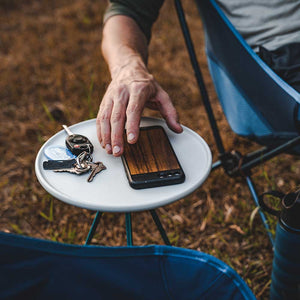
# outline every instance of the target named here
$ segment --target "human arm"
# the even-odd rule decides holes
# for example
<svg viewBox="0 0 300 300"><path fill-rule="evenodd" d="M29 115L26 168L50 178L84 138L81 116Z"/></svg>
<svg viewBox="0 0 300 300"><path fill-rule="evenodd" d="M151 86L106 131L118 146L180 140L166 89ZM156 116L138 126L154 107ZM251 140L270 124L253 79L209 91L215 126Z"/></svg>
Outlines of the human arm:
<svg viewBox="0 0 300 300"><path fill-rule="evenodd" d="M120 156L123 152L123 135L126 123L127 142L134 143L138 140L140 119L145 106L158 110L166 121L170 129L178 133L183 130L178 122L177 113L168 94L163 90L150 73L147 68L148 45L146 37L138 25L132 18L122 15L117 15L109 18L105 23L103 31L102 48L103 56L108 64L112 80L102 100L97 118L97 130L98 138L102 146L108 153L112 153L116 156Z"/></svg>

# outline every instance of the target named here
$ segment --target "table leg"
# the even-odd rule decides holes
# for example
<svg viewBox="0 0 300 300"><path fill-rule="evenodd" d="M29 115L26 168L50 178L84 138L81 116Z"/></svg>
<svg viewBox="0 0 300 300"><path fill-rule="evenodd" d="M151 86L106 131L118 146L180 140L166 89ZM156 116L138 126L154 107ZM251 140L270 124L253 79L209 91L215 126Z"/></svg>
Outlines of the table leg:
<svg viewBox="0 0 300 300"><path fill-rule="evenodd" d="M125 214L126 220L126 230L127 242L127 246L131 246L133 245L132 236L132 226L131 217L131 213L127 213Z"/></svg>
<svg viewBox="0 0 300 300"><path fill-rule="evenodd" d="M97 212L92 225L88 234L85 244L86 245L90 244L91 241L93 237L100 220L101 217L103 213L98 211L99 212Z"/></svg>
<svg viewBox="0 0 300 300"><path fill-rule="evenodd" d="M171 244L165 231L155 210L150 210L150 212L155 223L158 229L165 244L171 246Z"/></svg>

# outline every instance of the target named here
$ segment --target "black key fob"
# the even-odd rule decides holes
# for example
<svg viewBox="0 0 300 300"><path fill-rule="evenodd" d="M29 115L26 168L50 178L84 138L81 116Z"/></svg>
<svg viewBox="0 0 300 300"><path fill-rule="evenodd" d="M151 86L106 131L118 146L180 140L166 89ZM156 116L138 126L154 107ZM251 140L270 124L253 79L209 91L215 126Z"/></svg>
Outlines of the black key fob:
<svg viewBox="0 0 300 300"><path fill-rule="evenodd" d="M76 134L71 134L73 135L69 135L66 139L66 145L69 150L75 155L77 156L83 152L85 151L89 153L90 155L93 151L93 146L91 142L90 142L88 138L82 135Z"/></svg>

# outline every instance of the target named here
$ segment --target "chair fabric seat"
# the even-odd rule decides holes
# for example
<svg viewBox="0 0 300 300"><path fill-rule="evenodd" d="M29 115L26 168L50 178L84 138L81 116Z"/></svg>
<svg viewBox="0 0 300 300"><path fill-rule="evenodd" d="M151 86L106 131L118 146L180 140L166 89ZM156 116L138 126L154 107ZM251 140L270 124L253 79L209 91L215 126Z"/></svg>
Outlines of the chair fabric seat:
<svg viewBox="0 0 300 300"><path fill-rule="evenodd" d="M202 19L204 25L205 39L205 44L209 67L216 91L226 117L233 131L242 136L248 137L262 144L274 146L298 136L299 136L300 118L300 94L290 86L271 70L249 46L238 32L233 26L214 0L196 0ZM298 148L300 154L300 146Z"/></svg>
<svg viewBox="0 0 300 300"><path fill-rule="evenodd" d="M256 299L251 291L238 274L230 267L223 262L210 255L198 251L166 246L114 247L70 245L9 234L0 233L0 299L93 299L143 299Z"/></svg>

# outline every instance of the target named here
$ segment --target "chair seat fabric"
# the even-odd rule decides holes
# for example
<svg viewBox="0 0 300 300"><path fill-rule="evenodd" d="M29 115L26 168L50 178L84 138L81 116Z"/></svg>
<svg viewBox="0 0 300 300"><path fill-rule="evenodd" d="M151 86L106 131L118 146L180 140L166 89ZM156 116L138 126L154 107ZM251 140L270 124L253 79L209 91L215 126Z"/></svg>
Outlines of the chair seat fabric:
<svg viewBox="0 0 300 300"><path fill-rule="evenodd" d="M251 291L238 274L230 267L223 262L210 255L198 251L166 246L114 247L92 246L79 246L59 243L3 233L0 233L0 299L93 299L143 299L256 299Z"/></svg>
<svg viewBox="0 0 300 300"><path fill-rule="evenodd" d="M215 0L196 0L202 19L204 25L205 39L205 44L209 67L216 90L225 115L233 131L240 135L248 137L262 144L274 146L279 144L278 140L285 142L300 135L300 94L283 80L265 63L260 58L250 47L236 29L232 25L218 5Z"/></svg>

